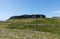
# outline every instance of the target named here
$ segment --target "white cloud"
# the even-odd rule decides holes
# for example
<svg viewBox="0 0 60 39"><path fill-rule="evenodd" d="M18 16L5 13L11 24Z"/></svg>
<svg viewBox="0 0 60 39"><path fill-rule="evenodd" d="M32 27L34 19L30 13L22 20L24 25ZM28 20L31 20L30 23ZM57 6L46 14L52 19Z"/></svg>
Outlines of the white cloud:
<svg viewBox="0 0 60 39"><path fill-rule="evenodd" d="M59 13L60 15L60 10L56 11L52 11L52 13L54 13L58 14Z"/></svg>

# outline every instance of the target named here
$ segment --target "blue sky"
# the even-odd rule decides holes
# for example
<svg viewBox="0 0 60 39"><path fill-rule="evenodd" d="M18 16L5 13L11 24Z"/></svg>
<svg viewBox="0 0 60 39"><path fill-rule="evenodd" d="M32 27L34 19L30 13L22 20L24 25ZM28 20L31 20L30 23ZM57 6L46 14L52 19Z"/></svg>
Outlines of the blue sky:
<svg viewBox="0 0 60 39"><path fill-rule="evenodd" d="M29 14L43 14L47 16L47 17L60 16L60 0L0 0L0 20L5 20L12 16L18 15Z"/></svg>

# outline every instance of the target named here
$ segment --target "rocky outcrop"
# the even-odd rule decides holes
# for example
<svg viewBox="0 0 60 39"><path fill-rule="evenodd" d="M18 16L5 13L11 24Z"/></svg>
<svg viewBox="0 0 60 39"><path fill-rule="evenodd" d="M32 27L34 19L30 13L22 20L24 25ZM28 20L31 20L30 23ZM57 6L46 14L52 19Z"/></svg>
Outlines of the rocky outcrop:
<svg viewBox="0 0 60 39"><path fill-rule="evenodd" d="M10 19L16 19L27 18L46 18L46 16L44 15L35 14L33 15L27 15L15 16L10 17Z"/></svg>

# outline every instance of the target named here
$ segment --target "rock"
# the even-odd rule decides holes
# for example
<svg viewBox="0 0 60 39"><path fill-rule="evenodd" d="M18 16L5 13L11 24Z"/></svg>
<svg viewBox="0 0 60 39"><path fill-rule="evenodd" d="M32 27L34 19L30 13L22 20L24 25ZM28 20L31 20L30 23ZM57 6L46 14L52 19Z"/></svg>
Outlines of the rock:
<svg viewBox="0 0 60 39"><path fill-rule="evenodd" d="M9 19L16 19L27 18L46 18L46 16L44 15L38 14L34 14L32 15L27 15L15 16L10 17Z"/></svg>

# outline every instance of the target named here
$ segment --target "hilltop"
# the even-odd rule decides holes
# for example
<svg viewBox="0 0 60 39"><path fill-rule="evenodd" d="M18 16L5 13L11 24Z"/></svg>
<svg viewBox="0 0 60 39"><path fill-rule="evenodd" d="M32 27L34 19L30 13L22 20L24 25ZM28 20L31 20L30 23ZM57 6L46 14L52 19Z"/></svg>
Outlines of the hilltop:
<svg viewBox="0 0 60 39"><path fill-rule="evenodd" d="M30 15L26 15L14 16L13 16L8 19L21 19L24 18L22 19L27 18L46 18L46 16L41 14L34 14Z"/></svg>

